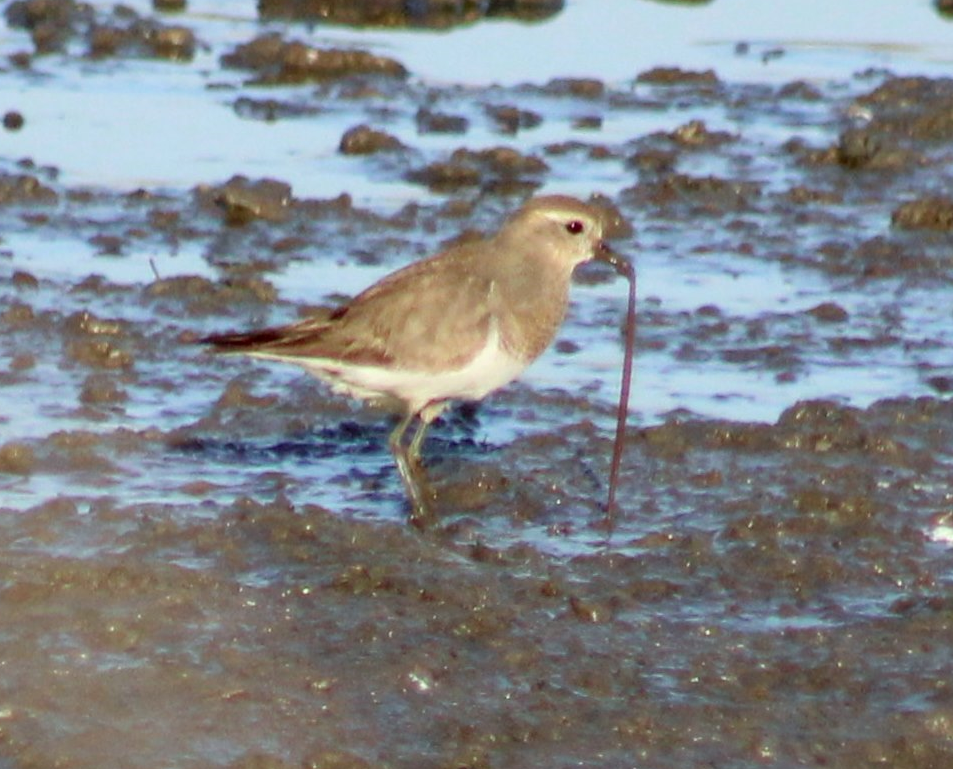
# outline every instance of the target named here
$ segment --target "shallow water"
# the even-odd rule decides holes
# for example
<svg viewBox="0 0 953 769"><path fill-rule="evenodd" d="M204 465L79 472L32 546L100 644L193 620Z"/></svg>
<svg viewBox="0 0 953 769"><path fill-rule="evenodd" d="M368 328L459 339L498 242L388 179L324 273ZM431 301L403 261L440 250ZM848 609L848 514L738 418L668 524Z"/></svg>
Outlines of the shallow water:
<svg viewBox="0 0 953 769"><path fill-rule="evenodd" d="M89 23L77 16L59 51L35 56L28 31L8 25L0 31L6 101L26 122L0 134L0 618L0 766L467 767L576 766L949 766L953 760L949 660L953 438L953 315L949 237L953 207L931 197L950 187L949 64L953 27L926 3L605 3L573 3L543 21L479 20L441 31L337 26L258 18L255 3L191 3L187 12L155 17L193 30L199 44L184 62L143 54L149 35L91 59ZM615 241L639 270L639 334L629 436L615 520L602 513L619 379L625 286L601 273L582 275L557 344L518 381L476 408L453 411L433 429L424 450L438 521L424 533L406 525L406 504L386 446L388 416L336 399L296 370L210 356L190 342L207 332L290 321L311 306L335 303L467 229L489 231L531 191L603 196L635 230ZM219 58L266 30L314 44L356 45L399 60L411 72L405 80L350 74L338 80L263 87ZM457 150L503 146L546 161L545 172L478 164L472 184L444 189L424 169ZM390 133L406 148L359 157L338 152L341 135L360 122ZM421 107L468 121L462 133L421 130ZM93 3L99 26L141 25L128 12ZM285 182L291 190L224 184L236 174ZM921 220L900 209L907 201L926 201ZM918 84L890 73L934 76Z"/></svg>

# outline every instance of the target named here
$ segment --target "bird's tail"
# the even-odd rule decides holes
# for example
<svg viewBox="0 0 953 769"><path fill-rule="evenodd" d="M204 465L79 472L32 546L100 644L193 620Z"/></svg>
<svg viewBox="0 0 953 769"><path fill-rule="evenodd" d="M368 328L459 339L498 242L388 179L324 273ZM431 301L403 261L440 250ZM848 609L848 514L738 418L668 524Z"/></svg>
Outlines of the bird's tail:
<svg viewBox="0 0 953 769"><path fill-rule="evenodd" d="M295 345L304 340L316 340L334 322L335 313L321 312L314 316L294 324L272 327L246 332L236 332L210 335L199 339L198 343L212 346L216 352L231 353L251 353L279 349Z"/></svg>

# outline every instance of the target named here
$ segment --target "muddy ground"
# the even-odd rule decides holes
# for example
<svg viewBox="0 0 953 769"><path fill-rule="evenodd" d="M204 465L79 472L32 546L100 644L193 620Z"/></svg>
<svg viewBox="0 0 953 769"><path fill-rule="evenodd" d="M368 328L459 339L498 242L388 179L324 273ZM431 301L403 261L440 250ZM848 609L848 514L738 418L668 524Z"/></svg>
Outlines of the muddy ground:
<svg viewBox="0 0 953 769"><path fill-rule="evenodd" d="M529 767L953 767L953 400L953 196L953 81L864 72L827 84L742 85L672 67L643 72L624 87L585 78L467 91L418 83L396 58L320 52L273 31L221 51L218 65L249 78L229 99L239 120L310 120L336 100L350 104L338 149L361 173L412 185L420 196L391 209L362 205L346 194L302 198L281 178L216 178L183 190L72 185L41 158L2 158L0 221L0 767L384 767L426 769ZM661 292L642 296L633 413L615 521L608 526L601 508L610 451L624 290L603 273L586 274L572 318L550 357L568 373L564 387L518 383L476 407L459 408L436 426L425 452L438 521L425 532L412 528L386 445L388 416L338 400L301 374L209 355L193 342L210 331L286 320L314 311L463 232L488 231L524 197L557 181L570 166L615 220L617 242L643 269L689 281L712 266L785 275L817 292L816 300L746 312L716 291L684 310ZM6 24L23 33L23 48L6 58L4 78L49 77L48 56L78 70L97 59L188 61L200 39L186 20L36 1L7 6ZM729 405L730 416L705 414L704 401L655 410L641 383L670 368ZM678 108L669 130L603 141L602 126L627 115L663 112ZM287 298L285 275L320 276L311 303ZM459 138L452 152L422 151L405 137L437 133ZM7 104L4 132L31 131L31 116ZM714 110L732 116L733 131L679 116ZM565 125L565 140L533 144L534 125ZM817 370L829 372L826 398L801 396ZM476 125L498 136L498 149L466 146ZM740 377L760 382L749 402L722 384ZM750 417L762 399L784 404L767 420ZM176 253L198 253L202 269L176 268ZM597 371L587 374L589 344L606 352ZM30 260L21 244L28 238L51 256ZM299 86L274 97L264 83ZM114 277L132 263L143 279ZM346 290L337 276L359 269Z"/></svg>

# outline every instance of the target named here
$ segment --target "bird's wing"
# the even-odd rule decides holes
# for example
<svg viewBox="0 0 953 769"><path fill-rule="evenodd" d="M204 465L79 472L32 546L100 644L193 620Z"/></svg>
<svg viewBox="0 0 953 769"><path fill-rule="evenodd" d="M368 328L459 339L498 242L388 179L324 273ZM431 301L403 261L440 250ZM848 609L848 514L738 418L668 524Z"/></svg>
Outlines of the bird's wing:
<svg viewBox="0 0 953 769"><path fill-rule="evenodd" d="M434 371L465 364L483 349L489 337L496 295L492 279L486 274L470 244L463 244L423 261L414 263L384 278L326 317L306 320L295 324L243 334L220 335L206 340L224 351L256 353L293 361L306 358L333 359L359 365L395 365L419 371Z"/></svg>
<svg viewBox="0 0 953 769"><path fill-rule="evenodd" d="M284 346L283 352L309 357L328 357L365 365L398 364L402 367L422 371L435 371L465 363L484 348L489 334L494 290L492 280L482 273L464 245L430 259L413 264L383 279L334 313L328 325L311 338L304 337L290 346Z"/></svg>

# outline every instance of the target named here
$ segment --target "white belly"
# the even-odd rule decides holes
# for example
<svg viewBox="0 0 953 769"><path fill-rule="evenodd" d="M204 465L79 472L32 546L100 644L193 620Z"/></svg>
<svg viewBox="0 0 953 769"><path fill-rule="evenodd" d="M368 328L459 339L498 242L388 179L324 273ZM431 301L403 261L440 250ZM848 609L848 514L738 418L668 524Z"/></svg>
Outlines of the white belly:
<svg viewBox="0 0 953 769"><path fill-rule="evenodd" d="M266 353L252 353L257 357L295 363L302 366L315 376L329 383L334 391L356 398L370 400L386 397L406 403L410 411L419 412L428 405L451 400L479 400L518 377L529 363L515 357L501 347L499 333L494 328L483 349L464 366L442 372L431 372L402 368L387 368L379 366L350 364L327 358L280 357Z"/></svg>

